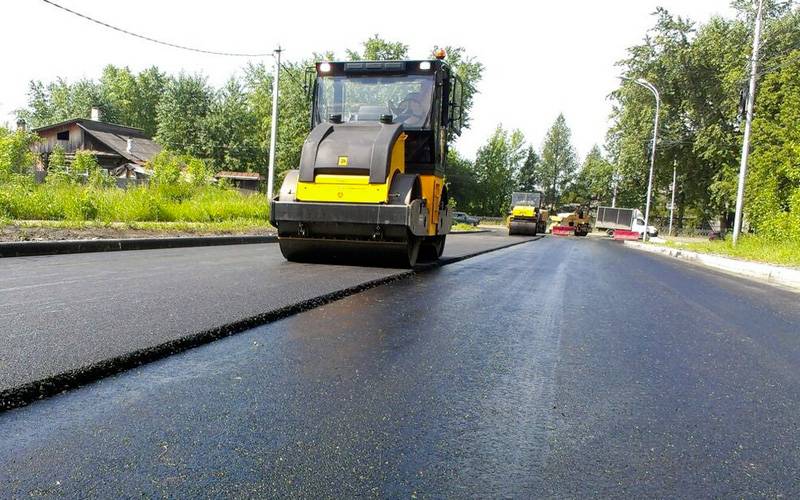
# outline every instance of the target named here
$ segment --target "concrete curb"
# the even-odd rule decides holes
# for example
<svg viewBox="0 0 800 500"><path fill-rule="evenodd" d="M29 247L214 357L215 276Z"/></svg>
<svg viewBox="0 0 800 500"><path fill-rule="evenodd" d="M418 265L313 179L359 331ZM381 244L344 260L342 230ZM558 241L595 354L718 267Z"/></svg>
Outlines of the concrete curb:
<svg viewBox="0 0 800 500"><path fill-rule="evenodd" d="M186 237L144 238L120 239L72 240L49 241L11 242L0 242L0 258L43 255L134 250L159 249L224 245L270 243L277 241L277 237L273 235L261 235L257 236L208 236Z"/></svg>
<svg viewBox="0 0 800 500"><path fill-rule="evenodd" d="M401 280L441 267L481 255L535 241L542 237L538 236L500 246L417 266L408 270L400 270L396 273L312 298L203 331L195 333L157 345L107 359L82 367L18 386L0 390L0 413L15 408L25 406L37 400L46 398L67 390L71 390L132 368L148 363L260 326L319 307L375 287Z"/></svg>
<svg viewBox="0 0 800 500"><path fill-rule="evenodd" d="M747 278L760 280L772 284L800 291L800 270L762 263L734 259L712 254L707 254L689 251L678 248L660 246L631 241L623 241L626 246L640 250L663 255L674 258L683 260Z"/></svg>

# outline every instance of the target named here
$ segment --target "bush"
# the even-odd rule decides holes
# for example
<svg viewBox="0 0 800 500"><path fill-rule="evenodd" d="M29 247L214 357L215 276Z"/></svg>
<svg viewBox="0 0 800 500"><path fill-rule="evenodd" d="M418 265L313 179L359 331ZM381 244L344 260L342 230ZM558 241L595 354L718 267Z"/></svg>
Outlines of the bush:
<svg viewBox="0 0 800 500"><path fill-rule="evenodd" d="M166 150L163 150L155 156L152 160L148 162L148 167L153 170L153 182L160 185L173 185L179 182L181 175L181 162L178 156Z"/></svg>
<svg viewBox="0 0 800 500"><path fill-rule="evenodd" d="M196 186L202 186L208 184L211 178L211 172L204 161L200 159L191 157L186 157L185 161L189 182Z"/></svg>
<svg viewBox="0 0 800 500"><path fill-rule="evenodd" d="M34 156L30 150L30 148L36 137L34 134L20 130L12 132L0 126L0 180L5 180L14 174L25 174L29 173L34 163Z"/></svg>
<svg viewBox="0 0 800 500"><path fill-rule="evenodd" d="M235 190L228 190L213 186L194 186L184 182L173 185L157 185L133 188L126 190L68 183L49 183L38 185L27 181L0 183L0 217L25 220L55 220L117 222L221 222L235 219L239 220L268 221L269 209L266 197L257 195L243 195Z"/></svg>
<svg viewBox="0 0 800 500"><path fill-rule="evenodd" d="M71 171L67 167L65 150L58 144L49 155L47 165L47 173L46 182L53 184L65 184L74 182L75 178Z"/></svg>

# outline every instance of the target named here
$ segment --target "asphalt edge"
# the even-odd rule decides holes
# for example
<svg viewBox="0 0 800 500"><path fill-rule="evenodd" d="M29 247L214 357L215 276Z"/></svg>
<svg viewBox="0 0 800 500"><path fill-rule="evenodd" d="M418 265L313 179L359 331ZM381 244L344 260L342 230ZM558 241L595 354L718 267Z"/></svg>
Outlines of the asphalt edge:
<svg viewBox="0 0 800 500"><path fill-rule="evenodd" d="M800 270L767 264L730 258L714 254L707 254L676 248L630 241L623 242L627 247L675 259L686 261L696 265L724 272L728 274L757 281L793 291L800 292Z"/></svg>
<svg viewBox="0 0 800 500"><path fill-rule="evenodd" d="M265 325L342 299L379 286L406 279L418 274L474 257L538 240L543 236L537 236L525 240L427 264L420 265L412 269L329 293L193 334L189 335L151 347L139 350L12 388L0 391L0 413L28 405L36 401L63 393L145 364L171 356L253 328Z"/></svg>
<svg viewBox="0 0 800 500"><path fill-rule="evenodd" d="M273 243L277 241L277 235L241 235L239 236L212 236L112 239L80 240L29 241L13 242L0 242L0 258L64 254L140 250L177 248L245 244Z"/></svg>

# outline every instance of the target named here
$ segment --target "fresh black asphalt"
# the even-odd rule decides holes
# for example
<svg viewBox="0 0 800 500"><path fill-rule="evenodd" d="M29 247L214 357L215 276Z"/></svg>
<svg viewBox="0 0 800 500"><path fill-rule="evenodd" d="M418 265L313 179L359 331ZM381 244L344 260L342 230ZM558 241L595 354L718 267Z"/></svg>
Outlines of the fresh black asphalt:
<svg viewBox="0 0 800 500"><path fill-rule="evenodd" d="M105 361L150 349L202 332L220 328L296 304L400 273L405 270L368 267L291 264L282 259L277 244L258 244L10 258L0 259L0 398L3 392L66 373L82 375L82 371ZM493 248L520 242L527 238L506 236L501 230L487 233L448 236L444 261Z"/></svg>
<svg viewBox="0 0 800 500"><path fill-rule="evenodd" d="M547 238L434 269L111 377L68 393L0 414L0 496L136 497L446 497L450 498L719 497L797 497L800 493L800 310L796 294L631 250L611 242L570 238Z"/></svg>

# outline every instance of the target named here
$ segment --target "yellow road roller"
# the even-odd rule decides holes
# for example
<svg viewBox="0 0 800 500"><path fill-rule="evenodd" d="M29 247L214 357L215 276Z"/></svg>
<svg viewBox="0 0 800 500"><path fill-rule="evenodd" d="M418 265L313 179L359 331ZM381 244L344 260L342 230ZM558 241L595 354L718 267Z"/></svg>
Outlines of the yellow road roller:
<svg viewBox="0 0 800 500"><path fill-rule="evenodd" d="M357 264L371 262L409 267L421 260L435 260L441 256L452 222L444 176L449 136L461 134L463 99L462 84L440 53L435 60L322 62L316 64L313 72L312 128L302 147L299 169L287 171L279 192L271 201L270 221L277 229L280 249L286 260L306 262L350 261Z"/></svg>
<svg viewBox="0 0 800 500"><path fill-rule="evenodd" d="M542 197L541 193L512 192L511 213L508 220L509 235L529 235L534 236L539 232L544 232L546 225L546 214L543 219L543 212L541 207Z"/></svg>
<svg viewBox="0 0 800 500"><path fill-rule="evenodd" d="M556 234L556 225L561 234L573 234L576 236L587 236L591 231L591 226L590 211L588 206L584 206L580 204L571 204L560 208L558 214L558 219L553 229L553 234Z"/></svg>

